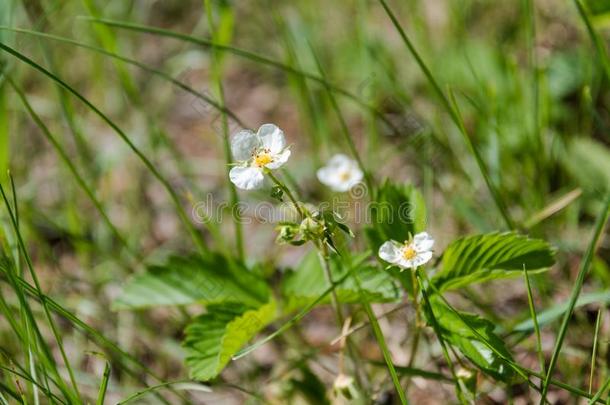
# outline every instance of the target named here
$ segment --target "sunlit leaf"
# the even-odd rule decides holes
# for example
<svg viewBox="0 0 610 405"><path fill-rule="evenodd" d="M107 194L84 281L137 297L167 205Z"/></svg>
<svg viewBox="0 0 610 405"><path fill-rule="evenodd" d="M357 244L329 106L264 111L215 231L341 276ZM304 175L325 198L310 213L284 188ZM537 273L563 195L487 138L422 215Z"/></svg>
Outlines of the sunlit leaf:
<svg viewBox="0 0 610 405"><path fill-rule="evenodd" d="M257 308L253 309L240 304L228 304L208 305L207 313L196 318L187 327L185 331L186 336L183 344L187 352L186 361L190 371L191 378L206 381L216 377L229 362L235 353L261 330L276 318L276 304L273 300Z"/></svg>
<svg viewBox="0 0 610 405"><path fill-rule="evenodd" d="M522 275L523 268L532 271L548 268L554 264L555 251L547 242L537 239L531 239L525 236L514 233L495 233L484 234L472 236L459 239L449 245L443 254L441 267L432 281L438 289L442 291L461 287L471 284L496 279Z"/></svg>
<svg viewBox="0 0 610 405"><path fill-rule="evenodd" d="M486 373L501 381L508 381L513 374L512 370L503 357L512 361L512 356L500 338L493 333L494 324L478 315L460 312L460 317L454 312L437 296L432 296L430 301L434 315L443 335L443 338L456 347L474 364ZM497 353L488 346L489 343Z"/></svg>

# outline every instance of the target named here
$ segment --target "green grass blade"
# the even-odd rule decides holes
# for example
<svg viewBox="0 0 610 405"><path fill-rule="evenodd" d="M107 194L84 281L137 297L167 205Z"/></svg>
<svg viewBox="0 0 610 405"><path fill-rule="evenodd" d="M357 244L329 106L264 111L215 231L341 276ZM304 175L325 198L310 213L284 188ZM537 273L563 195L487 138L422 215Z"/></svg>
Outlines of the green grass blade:
<svg viewBox="0 0 610 405"><path fill-rule="evenodd" d="M409 38L394 14L387 4L385 0L379 0L411 54L414 58L430 84L441 101L441 103L447 111L455 124L458 128L475 159L481 173L492 197L508 229L514 229L515 225L508 212L498 190L492 182L487 169L480 154L472 142L466 130L456 104L452 105L449 98L445 94Z"/></svg>
<svg viewBox="0 0 610 405"><path fill-rule="evenodd" d="M530 76L531 74L531 94L533 94L533 108L532 112L533 126L533 136L538 152L538 169L540 173L546 173L545 168L545 164L546 154L543 141L540 120L540 79L538 71L538 62L536 52L536 12L534 0L523 0L523 6L526 22L526 38L527 42ZM546 181L542 181L538 184L542 187L546 185ZM544 179L544 176L540 176L540 180Z"/></svg>
<svg viewBox="0 0 610 405"><path fill-rule="evenodd" d="M106 362L99 391L98 396L96 403L98 405L104 405L104 402L108 386L109 379L110 375L110 363Z"/></svg>
<svg viewBox="0 0 610 405"><path fill-rule="evenodd" d="M542 387L542 396L540 402L541 405L545 403L550 380L559 356L567 330L570 318L571 318L576 302L583 286L584 280L592 261L596 249L597 243L605 227L608 217L608 213L610 209L610 195L608 195L601 211L597 219L594 232L580 267L579 272L575 281L572 290L568 307L563 319L557 338L548 368Z"/></svg>
<svg viewBox="0 0 610 405"><path fill-rule="evenodd" d="M541 337L540 330L537 318L537 314L535 308L530 282L529 275L527 270L524 265L523 272L527 290L528 302L530 313L531 318L533 322L536 339L536 349L538 356L540 367L541 373L545 373L545 361L544 354L542 348Z"/></svg>
<svg viewBox="0 0 610 405"><path fill-rule="evenodd" d="M164 381L146 365L141 362L133 355L124 351L115 343L106 337L96 329L90 326L50 297L43 294L39 294L34 286L30 285L27 281L16 275L16 281L26 293L28 295L38 300L47 304L52 311L71 323L92 339L97 345L113 352L117 354L120 361L121 368L128 372L133 377L140 381L143 385L147 386L145 380L142 380L140 373L133 371L127 364L126 360L159 383ZM160 397L163 402L169 404L164 398Z"/></svg>
<svg viewBox="0 0 610 405"><path fill-rule="evenodd" d="M0 193L2 196L7 210L9 214L10 221L17 238L18 243L38 293L42 295L42 290L37 275L21 234L15 215L16 211L11 209L9 201L1 184L0 185ZM56 324L47 305L43 302L42 304L46 317L55 339L59 349L66 368L67 369L74 392L69 394L80 401L81 396L75 376L63 345L62 339ZM11 178L11 185L14 191L14 185Z"/></svg>
<svg viewBox="0 0 610 405"><path fill-rule="evenodd" d="M431 318L430 320L432 328L439 342L445 359L451 372L455 386L457 398L463 403L465 402L460 385L458 381L453 362L451 359L448 349L448 345L444 338L443 338L441 329L437 321L430 302L426 284L424 283L425 275L422 270L418 269L408 271L416 271L416 275L421 291L423 302ZM431 286L431 283L427 284Z"/></svg>
<svg viewBox="0 0 610 405"><path fill-rule="evenodd" d="M596 403L601 397L606 390L607 390L610 385L610 378L608 378L604 384L588 402L589 405Z"/></svg>
<svg viewBox="0 0 610 405"><path fill-rule="evenodd" d="M216 90L219 100L219 105L221 108L221 117L223 145L223 150L227 166L232 163L232 153L230 143L230 134L228 118L227 114L224 112L225 108L225 94L223 84L223 64L219 54L212 49L211 55L212 59L212 78L216 86ZM229 189L231 210L232 217L234 224L236 249L238 258L243 261L244 257L243 227L242 222L238 215L239 210L237 208L240 202L236 187L230 180L229 175L229 170L225 169L225 179ZM223 39L218 36L215 30L212 13L212 5L209 0L204 1L209 26L213 40L220 43Z"/></svg>
<svg viewBox="0 0 610 405"><path fill-rule="evenodd" d="M139 158L153 175L162 185L166 190L175 206L176 212L189 232L196 246L203 252L207 252L208 249L197 229L190 220L176 192L170 183L144 154L114 122L86 98L64 81L43 67L24 55L12 48L0 42L0 49L10 54L35 69L62 86L80 100L114 130L119 136Z"/></svg>
<svg viewBox="0 0 610 405"><path fill-rule="evenodd" d="M15 370L4 366L0 365L0 370L4 371L22 379L36 385L38 389L39 389L49 398L60 403L64 404L68 404L70 403L63 400L51 391L44 386L38 383L37 381L22 370L21 372Z"/></svg>
<svg viewBox="0 0 610 405"><path fill-rule="evenodd" d="M176 381L166 382L153 386L147 388L147 389L139 391L133 394L127 398L117 403L117 405L123 405L132 402L137 399L143 396L163 388L169 387L173 385L178 386L188 384L189 389L201 391L206 392L213 392L210 388L203 384L195 383L190 380L182 380Z"/></svg>
<svg viewBox="0 0 610 405"><path fill-rule="evenodd" d="M386 117L384 113L362 101L359 97L348 91L331 83L327 83L324 79L317 75L297 69L293 67L258 54L242 49L231 46L219 44L209 40L198 38L172 31L143 25L109 19L87 18L90 21L118 28L169 37L176 39L193 43L201 46L231 53L237 56L265 65L274 67L283 71L295 74L328 86L335 92L349 99L361 107L369 111L391 128L394 132L398 133L398 130L392 122Z"/></svg>
<svg viewBox="0 0 610 405"><path fill-rule="evenodd" d="M8 105L6 93L7 93L5 84L0 82L0 174L4 175L9 168L10 143L9 130L9 122ZM1 73L0 76L4 76Z"/></svg>
<svg viewBox="0 0 610 405"><path fill-rule="evenodd" d="M355 145L346 122L335 97L329 86L325 84L325 87L333 109L339 121L342 133L352 155L356 160L361 171L363 172L366 184L371 195L374 196L375 189L373 181L369 171L367 170L361 157ZM313 55L319 71L324 83L328 83L327 77L320 61L311 43L310 48Z"/></svg>
<svg viewBox="0 0 610 405"><path fill-rule="evenodd" d="M590 395L592 392L592 388L595 371L597 351L599 332L601 321L602 310L600 309L598 312L596 320L595 329L594 339L591 358L591 368L589 382L589 389L588 391Z"/></svg>
<svg viewBox="0 0 610 405"><path fill-rule="evenodd" d="M106 213L101 203L96 197L94 192L81 175L70 158L67 153L57 139L53 135L36 112L34 110L20 87L9 77L9 82L20 99L33 120L56 151L61 159L67 167L77 183L89 198L107 226L121 244L131 254L139 260L143 260L138 253L132 249L112 222Z"/></svg>
<svg viewBox="0 0 610 405"><path fill-rule="evenodd" d="M373 330L375 337L384 357L385 362L401 404L405 405L409 402L406 397L405 392L401 386L400 380L394 367L393 360L382 331L370 304L365 294L363 294L358 276L355 274L353 278L359 290L361 299L360 302L364 307Z"/></svg>
<svg viewBox="0 0 610 405"><path fill-rule="evenodd" d="M104 49L68 38L51 34L25 29L6 27L0 26L0 30L3 30L35 36L71 45L98 53L128 64L135 66L145 71L161 78L169 82L175 86L201 100L220 112L226 114L239 125L245 128L247 127L239 117L232 111L226 108L221 107L220 104L208 96L194 89L183 82L158 69L152 68L145 64L138 61L119 54L108 51Z"/></svg>
<svg viewBox="0 0 610 405"><path fill-rule="evenodd" d="M595 30L591 21L589 17L589 13L587 9L585 4L580 0L573 0L578 10L579 14L586 26L587 31L597 51L598 57L599 58L607 78L610 79L610 59L607 52L605 44L603 40Z"/></svg>

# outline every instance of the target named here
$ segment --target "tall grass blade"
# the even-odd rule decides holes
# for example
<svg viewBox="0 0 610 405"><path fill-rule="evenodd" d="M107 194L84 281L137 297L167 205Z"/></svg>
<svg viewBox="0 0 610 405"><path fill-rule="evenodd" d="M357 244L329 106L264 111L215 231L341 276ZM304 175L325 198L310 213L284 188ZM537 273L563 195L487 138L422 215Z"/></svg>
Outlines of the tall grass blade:
<svg viewBox="0 0 610 405"><path fill-rule="evenodd" d="M110 363L106 362L99 391L98 396L96 403L98 405L104 405L105 398L108 386L108 384L110 376Z"/></svg>
<svg viewBox="0 0 610 405"><path fill-rule="evenodd" d="M159 28L108 19L86 18L90 21L115 27L130 30L169 37L189 42L205 47L227 52L253 61L262 64L274 67L283 71L295 74L328 86L335 92L349 99L361 107L369 111L391 128L394 132L398 133L396 126L387 118L383 112L363 102L359 97L348 91L331 83L327 83L324 79L318 76L255 53L239 48L231 46L219 44L209 40L198 38L172 31Z"/></svg>
<svg viewBox="0 0 610 405"><path fill-rule="evenodd" d="M607 78L610 80L610 59L607 52L606 46L603 40L596 31L589 17L589 12L585 4L580 0L574 0L574 2L582 19L586 26L587 31L597 51L597 53Z"/></svg>
<svg viewBox="0 0 610 405"><path fill-rule="evenodd" d="M21 234L15 214L15 210L11 209L9 201L1 184L0 185L0 194L1 194L8 212L10 221L13 227L22 254L24 258L35 286L38 294L42 294L42 290L37 275ZM72 386L73 392L68 392L71 398L80 400L81 396L72 367L65 351L60 333L48 307L44 301L42 307L59 349L66 368L68 372ZM12 189L14 190L14 183L9 175Z"/></svg>
<svg viewBox="0 0 610 405"><path fill-rule="evenodd" d="M172 186L169 182L159 171L156 167L144 154L114 122L86 98L68 84L58 77L26 56L12 48L0 42L0 49L10 54L43 74L54 81L58 83L80 100L97 115L111 127L138 157L144 164L151 173L162 185L166 190L175 206L178 215L191 236L194 243L202 252L207 252L208 249L197 229L189 219L180 199Z"/></svg>
<svg viewBox="0 0 610 405"><path fill-rule="evenodd" d="M536 339L536 349L538 356L540 367L541 373L545 373L545 360L543 351L542 346L540 330L533 298L530 282L528 271L524 264L523 272L527 290L528 302L528 306L530 311L530 315L534 326L535 335Z"/></svg>
<svg viewBox="0 0 610 405"><path fill-rule="evenodd" d="M588 391L590 395L592 392L593 381L595 372L596 361L597 355L597 348L598 344L599 332L601 322L602 314L601 308L598 312L596 320L593 345L591 359L591 368L589 382L589 389Z"/></svg>
<svg viewBox="0 0 610 405"><path fill-rule="evenodd" d="M227 166L232 163L232 154L230 142L230 134L228 117L225 111L225 93L223 85L223 65L221 55L214 51L214 48L211 53L212 59L212 77L215 84L221 110L221 118L223 149ZM239 217L238 208L240 202L236 187L230 180L229 175L229 171L225 169L225 179L229 189L232 218L234 223L235 241L238 258L242 261L244 260L244 252L243 229L242 222ZM212 5L209 0L204 0L205 8L208 19L208 23L211 33L213 41L221 43L224 40L216 32L214 26ZM221 19L224 14L221 13Z"/></svg>
<svg viewBox="0 0 610 405"><path fill-rule="evenodd" d="M35 112L21 88L9 77L9 82L33 120L47 139L51 144L78 184L90 200L112 233L128 252L139 260L143 260L137 251L132 249L105 212L101 202L97 198L93 190L81 175L63 147L53 135L37 113Z"/></svg>
<svg viewBox="0 0 610 405"><path fill-rule="evenodd" d="M366 296L362 291L359 279L357 275L354 275L354 280L359 289L361 298L360 301L364 307L373 330L376 339L382 352L385 362L389 372L397 394L402 405L409 404L402 386L401 385L400 380L394 367L392 356L387 345L383 332L368 300Z"/></svg>
<svg viewBox="0 0 610 405"><path fill-rule="evenodd" d="M550 380L555 367L567 332L569 321L572 315L576 303L581 291L585 277L588 271L594 256L597 244L604 229L607 221L610 208L610 194L608 194L602 209L597 219L593 235L581 264L578 274L571 292L570 299L567 310L562 321L548 368L542 387L542 396L540 402L541 405L545 403Z"/></svg>
<svg viewBox="0 0 610 405"><path fill-rule="evenodd" d="M370 172L366 168L353 140L346 122L335 97L328 84L324 84L333 109L333 110L337 116L341 129L341 131L345 139L351 153L358 163L359 166L364 175L366 185L367 185L369 192L373 197L375 192L374 185ZM325 83L329 83L327 77L320 61L312 45L310 43L310 48L321 76Z"/></svg>
<svg viewBox="0 0 610 405"><path fill-rule="evenodd" d="M408 49L437 95L441 101L442 106L446 109L453 121L460 131L466 143L474 157L488 189L508 229L514 229L515 225L508 212L498 190L491 180L490 176L481 156L471 140L460 116L454 101L453 105L443 91L431 72L414 46L394 14L387 4L385 0L379 0Z"/></svg>

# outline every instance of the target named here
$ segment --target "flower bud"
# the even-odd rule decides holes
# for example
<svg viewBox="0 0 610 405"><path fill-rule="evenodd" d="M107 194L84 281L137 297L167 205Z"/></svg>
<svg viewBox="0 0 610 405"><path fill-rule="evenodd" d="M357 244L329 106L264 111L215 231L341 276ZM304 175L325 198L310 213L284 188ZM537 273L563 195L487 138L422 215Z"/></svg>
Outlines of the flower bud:
<svg viewBox="0 0 610 405"><path fill-rule="evenodd" d="M461 385L466 388L471 395L474 395L476 392L477 378L477 374L471 370L461 367L456 371L456 376Z"/></svg>
<svg viewBox="0 0 610 405"><path fill-rule="evenodd" d="M298 229L296 224L282 224L276 228L278 231L277 242L289 242L293 240L297 235Z"/></svg>
<svg viewBox="0 0 610 405"><path fill-rule="evenodd" d="M354 382L354 378L350 376L343 374L339 374L336 378L333 385L333 392L336 397L340 397L341 396L349 400L354 399L358 397L358 393Z"/></svg>
<svg viewBox="0 0 610 405"><path fill-rule="evenodd" d="M323 236L324 230L324 223L311 217L307 217L300 223L300 231L303 235L304 239L310 240L314 240L319 239Z"/></svg>

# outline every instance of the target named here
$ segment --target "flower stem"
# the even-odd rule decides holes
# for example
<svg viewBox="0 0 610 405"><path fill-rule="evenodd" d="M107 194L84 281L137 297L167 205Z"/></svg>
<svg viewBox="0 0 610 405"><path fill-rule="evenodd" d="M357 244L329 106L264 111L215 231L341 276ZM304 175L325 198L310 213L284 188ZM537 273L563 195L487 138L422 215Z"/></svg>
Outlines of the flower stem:
<svg viewBox="0 0 610 405"><path fill-rule="evenodd" d="M412 287L413 296L412 296L414 308L416 315L414 337L411 346L408 367L412 369L418 348L423 324L421 316L421 307L419 301L419 295L421 291L421 286L417 280L416 271L418 270L410 270L411 275ZM406 385L405 389L408 389L411 380L410 377L407 377Z"/></svg>
<svg viewBox="0 0 610 405"><path fill-rule="evenodd" d="M275 176L273 174L270 170L266 169L265 172L271 179L287 196L295 207L298 213L301 217L305 217L304 212L293 194L284 183L283 183Z"/></svg>

